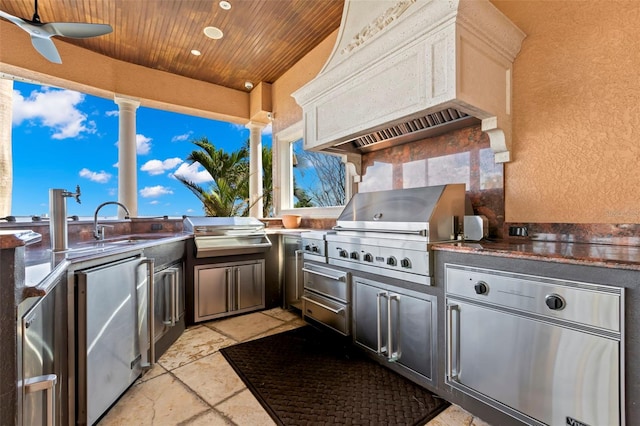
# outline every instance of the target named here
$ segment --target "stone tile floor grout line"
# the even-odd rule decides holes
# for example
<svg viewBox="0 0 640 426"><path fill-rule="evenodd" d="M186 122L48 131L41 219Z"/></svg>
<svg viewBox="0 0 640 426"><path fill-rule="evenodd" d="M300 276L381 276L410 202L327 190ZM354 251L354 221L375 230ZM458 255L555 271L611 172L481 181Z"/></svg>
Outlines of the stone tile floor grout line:
<svg viewBox="0 0 640 426"><path fill-rule="evenodd" d="M305 325L299 313L277 308L271 310L224 318L190 326L178 340L160 359L156 370L147 372L149 378L140 377L100 421L99 426L123 426L134 425L165 426L178 425L182 426L221 425L238 426L275 425L270 416L220 353L220 349L239 344ZM425 426L490 426L457 406L452 405Z"/></svg>

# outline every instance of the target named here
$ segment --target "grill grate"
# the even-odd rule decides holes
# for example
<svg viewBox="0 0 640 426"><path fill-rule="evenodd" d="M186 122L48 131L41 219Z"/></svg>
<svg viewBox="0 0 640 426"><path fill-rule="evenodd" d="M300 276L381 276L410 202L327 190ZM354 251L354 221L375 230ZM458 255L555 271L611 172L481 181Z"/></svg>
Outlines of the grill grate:
<svg viewBox="0 0 640 426"><path fill-rule="evenodd" d="M430 114L398 124L388 128L367 134L352 140L351 143L355 148L360 148L365 147L388 140L424 130L451 123L469 116L467 114L452 108L449 108L444 110Z"/></svg>

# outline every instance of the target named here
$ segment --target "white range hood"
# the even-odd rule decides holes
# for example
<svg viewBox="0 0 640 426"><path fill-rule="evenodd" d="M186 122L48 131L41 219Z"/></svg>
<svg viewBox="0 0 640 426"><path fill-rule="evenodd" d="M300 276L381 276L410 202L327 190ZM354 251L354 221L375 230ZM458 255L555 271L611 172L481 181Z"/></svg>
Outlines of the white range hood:
<svg viewBox="0 0 640 426"><path fill-rule="evenodd" d="M511 82L512 64L526 35L487 0L346 0L339 34L331 56L318 76L292 95L303 109L305 149L335 152L367 152L428 137L479 122L490 138L497 162L510 162L511 128Z"/></svg>

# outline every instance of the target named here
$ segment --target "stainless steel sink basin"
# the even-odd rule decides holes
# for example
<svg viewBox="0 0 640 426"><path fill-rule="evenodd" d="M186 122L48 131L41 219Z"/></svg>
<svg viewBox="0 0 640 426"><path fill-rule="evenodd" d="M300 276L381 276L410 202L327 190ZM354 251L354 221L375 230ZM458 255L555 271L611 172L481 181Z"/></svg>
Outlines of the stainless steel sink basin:
<svg viewBox="0 0 640 426"><path fill-rule="evenodd" d="M164 238L167 238L167 235L142 234L138 235L128 235L118 236L102 240L94 240L78 243L79 245L93 247L93 248L108 247L139 244Z"/></svg>

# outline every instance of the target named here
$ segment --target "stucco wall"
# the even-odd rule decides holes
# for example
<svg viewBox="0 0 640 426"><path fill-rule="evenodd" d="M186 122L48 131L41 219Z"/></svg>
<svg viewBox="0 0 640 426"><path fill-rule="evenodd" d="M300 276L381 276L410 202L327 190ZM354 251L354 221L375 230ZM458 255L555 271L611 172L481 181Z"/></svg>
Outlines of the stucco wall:
<svg viewBox="0 0 640 426"><path fill-rule="evenodd" d="M336 30L314 49L304 57L275 82L272 84L272 95L274 118L272 125L274 135L279 132L302 120L302 110L290 94L314 78L320 71L324 65L332 51L339 30Z"/></svg>
<svg viewBox="0 0 640 426"><path fill-rule="evenodd" d="M493 1L493 3L528 35L514 64L513 81L513 162L505 164L505 198L506 220L510 222L624 223L640 223L640 166L640 79L637 72L640 67L640 38L638 34L640 2L634 1Z"/></svg>
<svg viewBox="0 0 640 426"><path fill-rule="evenodd" d="M494 0L494 4L528 35L514 64L513 86L513 161L505 165L505 213L507 222L570 223L640 223L640 204L637 187L640 181L640 82L637 71L640 67L640 40L637 29L640 16L640 1L532 1ZM330 37L273 85L275 120L274 133L298 121L301 111L289 94L317 73L330 53L335 39Z"/></svg>

